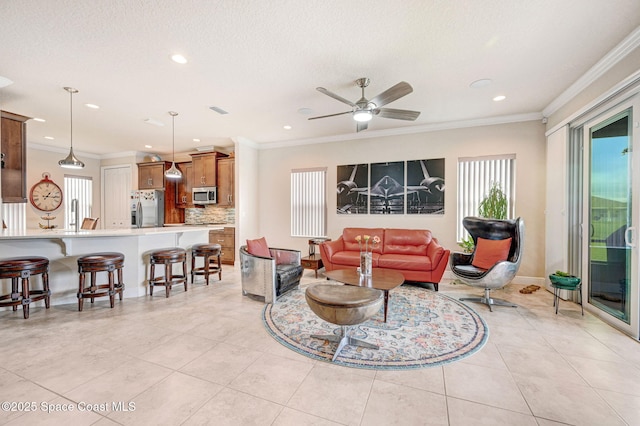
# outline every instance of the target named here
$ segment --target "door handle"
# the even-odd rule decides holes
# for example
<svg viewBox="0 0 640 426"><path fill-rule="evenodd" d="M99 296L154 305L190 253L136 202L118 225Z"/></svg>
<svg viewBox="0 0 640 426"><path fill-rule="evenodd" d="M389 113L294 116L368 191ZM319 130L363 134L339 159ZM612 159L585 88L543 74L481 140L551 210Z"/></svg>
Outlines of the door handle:
<svg viewBox="0 0 640 426"><path fill-rule="evenodd" d="M634 247L636 246L634 237L635 233L635 227L629 227L625 230L624 235L624 240L626 245L630 247Z"/></svg>

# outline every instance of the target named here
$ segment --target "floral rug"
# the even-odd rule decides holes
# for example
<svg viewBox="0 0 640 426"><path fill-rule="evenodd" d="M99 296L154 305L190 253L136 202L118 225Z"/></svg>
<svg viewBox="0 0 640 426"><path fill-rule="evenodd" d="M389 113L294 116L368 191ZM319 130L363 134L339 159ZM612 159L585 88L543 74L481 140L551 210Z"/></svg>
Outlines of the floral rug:
<svg viewBox="0 0 640 426"><path fill-rule="evenodd" d="M415 286L404 285L389 292L388 323L383 323L383 309L371 319L350 329L351 336L379 346L378 350L346 345L333 364L366 369L397 370L436 366L456 361L471 355L483 347L488 337L488 327L482 318L470 307L445 295ZM311 334L339 334L339 326L326 322L315 315L307 305L304 294L306 285L279 298L277 303L264 305L263 318L266 329L277 341L289 348L313 359L330 361L338 344L310 337Z"/></svg>

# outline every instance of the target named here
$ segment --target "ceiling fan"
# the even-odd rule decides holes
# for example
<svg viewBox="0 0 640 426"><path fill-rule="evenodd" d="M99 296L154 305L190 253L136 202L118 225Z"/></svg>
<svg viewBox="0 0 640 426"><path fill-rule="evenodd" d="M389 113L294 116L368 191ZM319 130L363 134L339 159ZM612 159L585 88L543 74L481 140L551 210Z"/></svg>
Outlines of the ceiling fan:
<svg viewBox="0 0 640 426"><path fill-rule="evenodd" d="M362 97L354 103L322 87L317 87L316 90L339 101L351 106L353 110L338 113L308 118L311 120L348 114L352 114L353 118L357 123L357 132L368 129L368 123L374 115L386 118L414 121L418 118L421 112L408 110L387 108L382 108L383 106L411 93L413 90L411 85L406 82L401 82L391 87L370 100L365 99L364 91L371 81L367 78L360 78L355 81L357 86L361 88L362 92Z"/></svg>

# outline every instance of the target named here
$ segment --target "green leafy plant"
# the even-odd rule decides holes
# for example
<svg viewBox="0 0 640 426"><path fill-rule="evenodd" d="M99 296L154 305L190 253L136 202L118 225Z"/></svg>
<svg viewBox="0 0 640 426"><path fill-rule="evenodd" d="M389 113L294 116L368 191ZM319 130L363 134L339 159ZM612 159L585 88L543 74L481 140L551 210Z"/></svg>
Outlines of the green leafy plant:
<svg viewBox="0 0 640 426"><path fill-rule="evenodd" d="M469 253L473 252L474 246L474 242L471 236L467 236L469 237L464 238L458 245L462 248L465 253Z"/></svg>
<svg viewBox="0 0 640 426"><path fill-rule="evenodd" d="M496 182L493 182L488 193L479 205L478 212L479 216L486 218L501 219L507 219L507 200L506 196L502 190L500 184Z"/></svg>

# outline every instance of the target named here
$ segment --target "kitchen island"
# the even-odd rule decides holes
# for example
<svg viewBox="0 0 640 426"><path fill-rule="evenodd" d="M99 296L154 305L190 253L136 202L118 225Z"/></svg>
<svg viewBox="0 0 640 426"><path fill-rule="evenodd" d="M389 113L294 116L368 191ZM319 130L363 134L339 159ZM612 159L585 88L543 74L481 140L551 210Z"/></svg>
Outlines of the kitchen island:
<svg viewBox="0 0 640 426"><path fill-rule="evenodd" d="M188 250L194 244L209 242L209 231L224 228L213 226L181 226L173 227L143 228L139 229L81 230L77 232L70 230L50 230L32 229L19 231L11 230L3 230L0 234L0 258L23 256L43 256L49 258L49 283L52 294L51 301L52 305L77 302L78 280L78 273L77 258L91 253L112 251L123 253L125 257L125 265L123 271L123 277L125 285L124 298L144 296L148 293L147 281L148 276L149 253L157 249L171 247L181 247ZM10 280L4 280L0 285L0 294L8 294L11 290ZM101 282L106 280L106 275L98 274ZM34 303L35 306L44 306L44 301ZM40 285L39 278L36 278L36 288Z"/></svg>

